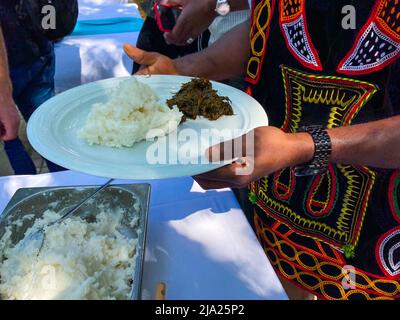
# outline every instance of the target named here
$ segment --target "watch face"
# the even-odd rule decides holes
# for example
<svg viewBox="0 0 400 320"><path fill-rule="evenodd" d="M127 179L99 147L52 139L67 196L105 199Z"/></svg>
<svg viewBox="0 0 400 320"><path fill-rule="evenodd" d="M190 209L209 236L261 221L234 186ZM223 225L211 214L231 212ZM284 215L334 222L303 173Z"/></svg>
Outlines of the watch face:
<svg viewBox="0 0 400 320"><path fill-rule="evenodd" d="M230 10L230 5L226 2L227 3L218 4L216 10L217 13L222 16L227 16L225 15L229 14Z"/></svg>

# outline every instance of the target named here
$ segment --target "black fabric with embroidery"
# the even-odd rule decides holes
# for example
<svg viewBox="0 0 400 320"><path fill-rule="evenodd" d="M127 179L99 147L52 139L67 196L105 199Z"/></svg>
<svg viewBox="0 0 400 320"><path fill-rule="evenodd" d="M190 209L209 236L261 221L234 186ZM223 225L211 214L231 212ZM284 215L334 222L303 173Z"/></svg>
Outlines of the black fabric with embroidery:
<svg viewBox="0 0 400 320"><path fill-rule="evenodd" d="M324 299L339 298L349 299L400 298L400 172L395 170L331 165L328 173L320 177L295 178L288 169L254 183L251 187L250 196L252 203L258 202L254 212L248 212L248 217L273 266L286 278ZM252 23L251 37L253 54L248 72L249 92L264 106L268 114L271 125L293 132L303 125L319 124L328 127L343 126L383 119L400 114L400 62L393 59L390 64L369 69L360 63L361 72L349 76L338 71L338 67L357 41L360 31L371 18L375 4L381 3L383 10L396 10L395 1L353 0L276 0L254 1L253 5L260 19L259 23ZM350 4L356 8L357 30L345 30L342 26L342 8ZM273 8L268 40L266 45L265 56L258 73L256 67L259 58L254 52L261 51L264 45L260 33L267 31L265 20L268 15L268 7ZM342 282L350 279L342 269L346 265L351 266L355 277L350 289L342 286ZM321 66L307 64L306 60L313 54L320 59ZM361 48L370 52L386 47L376 39L376 46ZM286 8L291 5L298 9L288 10L291 16L281 13L280 6ZM391 22L395 33L399 34L399 17L395 23ZM295 39L291 47L287 40L290 36ZM383 61L386 57L381 49L381 59L376 61ZM303 30L308 34L309 38L302 38ZM309 41L309 52L303 51ZM298 24L293 32L292 21ZM299 27L304 20L305 29ZM303 16L296 15L302 10Z"/></svg>

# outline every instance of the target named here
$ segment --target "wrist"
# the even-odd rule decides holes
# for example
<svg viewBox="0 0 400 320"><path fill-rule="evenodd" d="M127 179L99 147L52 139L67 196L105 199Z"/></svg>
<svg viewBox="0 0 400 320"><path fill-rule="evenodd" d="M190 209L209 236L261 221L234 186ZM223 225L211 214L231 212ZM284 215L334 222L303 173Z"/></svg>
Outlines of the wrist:
<svg viewBox="0 0 400 320"><path fill-rule="evenodd" d="M176 72L178 75L187 76L196 76L198 75L194 74L193 68L191 68L193 64L190 61L190 55L179 58L173 60L173 61Z"/></svg>
<svg viewBox="0 0 400 320"><path fill-rule="evenodd" d="M183 61L182 63L182 58L178 58L173 60L173 63L178 75L187 75L184 70L185 68Z"/></svg>
<svg viewBox="0 0 400 320"><path fill-rule="evenodd" d="M292 167L310 162L313 159L315 151L315 145L313 139L311 135L307 133L288 133L288 150L292 150L291 151L290 155L287 160L288 162L286 167Z"/></svg>
<svg viewBox="0 0 400 320"><path fill-rule="evenodd" d="M11 83L10 79L6 78L5 79L1 78L0 78L0 96L7 96L12 97L12 83Z"/></svg>
<svg viewBox="0 0 400 320"><path fill-rule="evenodd" d="M3 87L0 91L0 108L6 107L13 106L15 105L13 99L12 95L12 91L11 89L3 90Z"/></svg>

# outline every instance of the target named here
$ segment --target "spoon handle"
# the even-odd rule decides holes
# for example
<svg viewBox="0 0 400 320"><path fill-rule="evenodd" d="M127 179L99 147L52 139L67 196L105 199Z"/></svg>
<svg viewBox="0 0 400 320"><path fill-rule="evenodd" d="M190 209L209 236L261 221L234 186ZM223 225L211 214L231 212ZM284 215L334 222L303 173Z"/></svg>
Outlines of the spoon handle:
<svg viewBox="0 0 400 320"><path fill-rule="evenodd" d="M79 203L69 211L60 218L57 220L53 222L48 224L50 226L63 221L68 218L68 217L74 213L84 205L87 201L91 199L99 193L110 185L114 180L115 179L110 179L110 180L96 190L86 198Z"/></svg>

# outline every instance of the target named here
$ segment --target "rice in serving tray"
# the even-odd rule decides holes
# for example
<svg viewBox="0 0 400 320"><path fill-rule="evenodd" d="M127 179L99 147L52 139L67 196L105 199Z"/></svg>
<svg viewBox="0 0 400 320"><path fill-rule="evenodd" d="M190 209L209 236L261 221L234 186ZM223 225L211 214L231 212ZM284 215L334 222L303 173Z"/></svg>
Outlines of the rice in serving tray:
<svg viewBox="0 0 400 320"><path fill-rule="evenodd" d="M100 208L95 221L89 222L79 217L72 217L59 224L52 225L45 228L46 235L43 247L38 256L38 246L33 242L24 247L20 242L13 246L10 241L12 234L10 226L0 241L0 298L16 300L68 300L129 299L134 279L132 279L135 269L135 259L138 253L138 238L128 239L119 230L124 213L117 210L110 211L106 208ZM41 219L37 219L31 228L27 230L25 237L33 231L57 219L59 215L53 211L47 210ZM138 225L139 217L131 221L132 226Z"/></svg>
<svg viewBox="0 0 400 320"><path fill-rule="evenodd" d="M112 93L108 102L94 104L85 125L79 133L80 138L87 140L88 143L93 144L105 145L111 147L131 147L137 142L150 138L166 135L176 130L182 119L183 114L175 107L171 109L165 104L161 103L158 96L147 84L143 83L132 77L131 79L123 81L119 85Z"/></svg>

